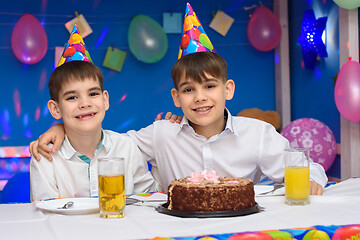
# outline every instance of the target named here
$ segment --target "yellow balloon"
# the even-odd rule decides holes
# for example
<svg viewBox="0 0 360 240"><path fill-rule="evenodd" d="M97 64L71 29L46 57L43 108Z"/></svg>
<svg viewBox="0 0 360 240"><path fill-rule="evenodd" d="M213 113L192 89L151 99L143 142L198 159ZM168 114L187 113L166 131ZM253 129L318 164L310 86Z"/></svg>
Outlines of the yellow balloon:
<svg viewBox="0 0 360 240"><path fill-rule="evenodd" d="M200 26L200 22L199 22L195 13L196 12L193 12L192 21L193 21L193 25L197 27Z"/></svg>
<svg viewBox="0 0 360 240"><path fill-rule="evenodd" d="M63 57L61 57L59 61L58 66L62 65L65 61L66 59Z"/></svg>

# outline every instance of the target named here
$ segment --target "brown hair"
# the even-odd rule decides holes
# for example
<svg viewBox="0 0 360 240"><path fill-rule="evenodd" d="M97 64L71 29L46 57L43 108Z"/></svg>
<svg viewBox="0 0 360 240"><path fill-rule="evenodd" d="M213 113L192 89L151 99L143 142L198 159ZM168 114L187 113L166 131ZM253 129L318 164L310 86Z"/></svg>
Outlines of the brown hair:
<svg viewBox="0 0 360 240"><path fill-rule="evenodd" d="M205 79L205 73L209 74L215 77L222 79L224 83L228 80L227 75L227 65L225 60L216 53L208 52L196 52L198 53L193 53L185 56L179 59L174 65L172 69L171 73L174 83L176 89L178 89L179 82L182 77L189 78L200 83Z"/></svg>
<svg viewBox="0 0 360 240"><path fill-rule="evenodd" d="M103 91L103 82L104 78L101 70L92 63L84 61L71 61L64 64L56 68L50 77L48 84L51 99L58 102L59 97L59 93L63 84L74 80L78 81L82 81L86 79L92 79L98 82L102 91Z"/></svg>

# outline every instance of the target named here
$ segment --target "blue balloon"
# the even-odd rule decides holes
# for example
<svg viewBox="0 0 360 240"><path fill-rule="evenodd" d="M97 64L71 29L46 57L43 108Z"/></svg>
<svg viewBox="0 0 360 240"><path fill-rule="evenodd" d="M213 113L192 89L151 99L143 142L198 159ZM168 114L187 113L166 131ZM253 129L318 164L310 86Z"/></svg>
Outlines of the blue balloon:
<svg viewBox="0 0 360 240"><path fill-rule="evenodd" d="M162 59L167 51L168 45L167 35L165 33L162 27L155 21L151 18L147 16L143 15L136 15L131 21L128 33L128 41L130 50L137 59L146 63L153 63L158 61Z"/></svg>
<svg viewBox="0 0 360 240"><path fill-rule="evenodd" d="M198 51L198 48L197 41L191 40L190 41L186 49L187 52L193 53Z"/></svg>

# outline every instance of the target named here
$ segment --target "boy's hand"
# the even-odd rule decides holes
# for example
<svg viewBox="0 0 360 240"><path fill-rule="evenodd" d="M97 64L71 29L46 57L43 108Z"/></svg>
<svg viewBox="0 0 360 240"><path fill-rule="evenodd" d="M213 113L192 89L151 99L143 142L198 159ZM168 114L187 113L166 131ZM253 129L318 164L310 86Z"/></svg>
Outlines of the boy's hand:
<svg viewBox="0 0 360 240"><path fill-rule="evenodd" d="M322 195L323 191L323 187L319 184L313 181L310 181L310 194L313 195Z"/></svg>
<svg viewBox="0 0 360 240"><path fill-rule="evenodd" d="M166 120L170 120L171 123L180 123L182 119L182 116L178 116L174 114L170 113L172 112L167 112L167 114L166 114L164 119ZM161 114L158 114L155 120L155 121L160 120L161 120Z"/></svg>
<svg viewBox="0 0 360 240"><path fill-rule="evenodd" d="M62 124L58 124L52 127L39 137L38 140L34 141L30 143L29 148L30 154L34 156L35 159L39 161L41 159L40 154L44 157L51 161L53 157L49 154L52 153L56 153L57 151L60 147L63 141L64 141L65 135L64 129ZM48 143L53 143L53 147L52 148L48 147Z"/></svg>

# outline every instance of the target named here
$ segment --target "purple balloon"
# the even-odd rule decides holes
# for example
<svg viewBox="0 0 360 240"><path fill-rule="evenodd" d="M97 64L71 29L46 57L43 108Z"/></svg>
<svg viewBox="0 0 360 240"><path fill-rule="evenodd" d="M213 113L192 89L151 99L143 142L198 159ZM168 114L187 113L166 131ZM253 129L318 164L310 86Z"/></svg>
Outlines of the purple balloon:
<svg viewBox="0 0 360 240"><path fill-rule="evenodd" d="M281 37L281 27L279 21L275 15L273 14L271 10L263 6L261 6L256 9L251 18L248 24L247 29L247 35L250 42L252 46L261 51L269 51L275 48L279 44Z"/></svg>
<svg viewBox="0 0 360 240"><path fill-rule="evenodd" d="M39 62L45 55L47 51L48 47L48 41L47 36L45 31L38 20L33 16L29 14L23 15L16 24L12 33L11 40L11 46L14 53L17 58L22 62L28 64L33 64Z"/></svg>
<svg viewBox="0 0 360 240"><path fill-rule="evenodd" d="M336 156L336 152L337 146L335 138L333 133L327 125L318 120L310 118L302 118L294 121L289 124L281 131L281 135L288 139L291 147L296 148L308 148L310 151L310 156L313 161L322 165L326 172L330 168L334 161Z"/></svg>
<svg viewBox="0 0 360 240"><path fill-rule="evenodd" d="M358 122L360 121L360 63L353 61L349 61L343 65L340 71L336 81L334 93L335 101L337 107L342 116L351 121Z"/></svg>

